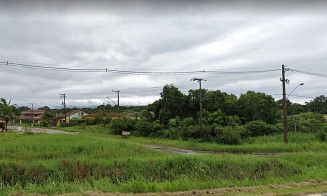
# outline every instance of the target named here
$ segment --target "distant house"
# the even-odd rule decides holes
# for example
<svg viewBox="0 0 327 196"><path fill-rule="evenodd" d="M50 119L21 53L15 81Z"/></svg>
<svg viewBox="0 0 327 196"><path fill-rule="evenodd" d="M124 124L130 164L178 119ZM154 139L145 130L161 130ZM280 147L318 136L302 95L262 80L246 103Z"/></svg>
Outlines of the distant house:
<svg viewBox="0 0 327 196"><path fill-rule="evenodd" d="M141 113L139 112L130 112L125 115L127 119L128 118L133 120L137 120L140 119Z"/></svg>
<svg viewBox="0 0 327 196"><path fill-rule="evenodd" d="M121 115L117 112L110 112L109 115L111 118L112 119L118 119L123 116Z"/></svg>
<svg viewBox="0 0 327 196"><path fill-rule="evenodd" d="M20 123L29 123L34 122L32 123L36 122L38 124L40 123L42 115L46 112L43 110L27 110L20 113L22 114L22 115L20 119Z"/></svg>
<svg viewBox="0 0 327 196"><path fill-rule="evenodd" d="M120 115L121 118L123 116L118 114L120 113L116 112L109 112L108 115L111 119L118 119ZM98 113L94 113L86 115L86 118L91 119L95 119L95 118L97 114Z"/></svg>
<svg viewBox="0 0 327 196"><path fill-rule="evenodd" d="M66 112L66 114L64 113L58 115L56 119L56 125L59 126L60 126L62 122L63 124L65 121L65 116L66 116L66 123L70 123L68 122L72 119L81 119L87 116L89 114L87 113L86 113L80 110L81 109L75 109L77 110L72 110L68 112Z"/></svg>

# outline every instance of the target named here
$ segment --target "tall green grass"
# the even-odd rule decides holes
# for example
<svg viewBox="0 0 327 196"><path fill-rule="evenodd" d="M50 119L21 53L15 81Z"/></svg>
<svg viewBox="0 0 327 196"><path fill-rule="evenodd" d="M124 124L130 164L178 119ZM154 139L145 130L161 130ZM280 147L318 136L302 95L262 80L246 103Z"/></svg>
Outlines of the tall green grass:
<svg viewBox="0 0 327 196"><path fill-rule="evenodd" d="M327 172L326 168L327 156L324 152L309 152L284 155L277 157L255 157L248 155L222 154L196 155L192 156L178 155L172 153L155 151L137 143L140 138L120 139L122 137L112 136L107 137L103 134L90 136L81 134L65 135L34 134L30 135L14 133L0 134L0 191L1 195L34 193L45 194L57 194L71 192L79 192L87 190L111 192L134 192L179 191L197 189L214 188L228 186L247 186L306 181L312 179L327 179ZM254 144L245 144L238 147L249 145ZM258 139L257 143L262 142Z"/></svg>

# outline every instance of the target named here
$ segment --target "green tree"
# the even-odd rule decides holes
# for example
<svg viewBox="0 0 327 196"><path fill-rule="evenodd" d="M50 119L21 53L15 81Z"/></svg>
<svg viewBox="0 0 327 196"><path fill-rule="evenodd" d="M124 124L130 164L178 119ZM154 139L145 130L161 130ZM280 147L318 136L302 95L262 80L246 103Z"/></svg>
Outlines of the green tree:
<svg viewBox="0 0 327 196"><path fill-rule="evenodd" d="M279 118L281 118L281 112L279 106L272 96L264 94L265 93L258 93L251 91L249 91L245 94L241 94L241 95L238 101L239 113L239 115L243 123L244 123L252 121L261 120L267 123L273 124L276 123Z"/></svg>
<svg viewBox="0 0 327 196"><path fill-rule="evenodd" d="M5 122L5 130L8 131L8 123L9 121L14 119L18 112L17 108L13 105L10 105L10 102L12 101L7 102L6 99L2 98L0 100L0 116Z"/></svg>
<svg viewBox="0 0 327 196"><path fill-rule="evenodd" d="M317 97L314 100L310 101L307 105L311 112L318 113L322 113L323 110L325 112L327 109L327 97L323 96L325 95L321 95Z"/></svg>
<svg viewBox="0 0 327 196"><path fill-rule="evenodd" d="M163 86L163 90L160 95L163 101L163 106L165 109L165 110L169 112L170 116L170 118L174 118L178 116L184 116L184 112L186 104L187 97L176 87L172 84L168 85ZM161 110L160 108L159 112Z"/></svg>

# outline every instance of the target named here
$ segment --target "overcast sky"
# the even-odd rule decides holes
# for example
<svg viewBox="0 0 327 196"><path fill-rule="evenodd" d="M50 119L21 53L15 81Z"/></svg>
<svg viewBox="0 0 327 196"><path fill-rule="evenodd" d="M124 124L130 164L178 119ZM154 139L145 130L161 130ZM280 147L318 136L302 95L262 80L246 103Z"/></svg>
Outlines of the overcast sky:
<svg viewBox="0 0 327 196"><path fill-rule="evenodd" d="M290 68L323 74L327 74L327 22L326 1L167 1L0 1L0 61L5 61L44 66L78 68L102 68L139 71L184 71L207 70L238 71L280 69L283 63ZM267 93L277 99L281 99L281 71L251 74L225 75L203 73L195 75L134 75L111 73L83 73L63 72L29 69L0 65L0 97L11 99L13 103L27 106L33 102L37 108L43 106L58 107L62 103L59 94L67 93L67 106L90 106L108 103L108 95L115 103L116 95L112 90L121 90L121 105L145 105L157 99L164 85L173 83L185 94L190 89L198 88L198 84L190 80L194 77L201 77L207 80L203 84L203 88L222 91L239 95L249 90ZM293 94L303 97L290 96L290 101L303 103L313 97L326 94L327 78L288 71L286 75L290 82L286 90L291 91L302 82L306 84L298 88Z"/></svg>

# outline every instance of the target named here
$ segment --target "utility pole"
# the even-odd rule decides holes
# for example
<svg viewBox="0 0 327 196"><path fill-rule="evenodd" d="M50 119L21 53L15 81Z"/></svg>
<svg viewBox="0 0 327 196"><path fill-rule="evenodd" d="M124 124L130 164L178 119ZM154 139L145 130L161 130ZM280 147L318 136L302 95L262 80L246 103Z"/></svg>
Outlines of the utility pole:
<svg viewBox="0 0 327 196"><path fill-rule="evenodd" d="M200 122L201 138L203 138L203 121L202 106L202 81L206 81L205 79L199 78L194 78L190 80L193 81L198 81L199 85L199 93L200 109Z"/></svg>
<svg viewBox="0 0 327 196"><path fill-rule="evenodd" d="M64 105L64 112L65 120L64 124L66 125L67 120L66 122L67 119L66 108L66 104L65 100L66 98L66 94L60 94L60 98L64 98L63 99L62 105Z"/></svg>
<svg viewBox="0 0 327 196"><path fill-rule="evenodd" d="M120 117L120 112L119 108L120 104L120 99L119 101L120 97L120 90L112 90L112 91L117 93L118 99L117 103L118 101L118 111Z"/></svg>
<svg viewBox="0 0 327 196"><path fill-rule="evenodd" d="M34 114L33 107L34 103L28 103L32 105L32 111L31 109L32 116L31 114L32 118L31 124L33 127L34 119Z"/></svg>
<svg viewBox="0 0 327 196"><path fill-rule="evenodd" d="M287 116L287 112L286 95L286 89L285 85L289 83L289 80L285 78L285 73L287 70L283 64L282 66L282 78L280 80L282 81L283 91L283 112L284 128L284 141L287 145L288 141L288 127Z"/></svg>

